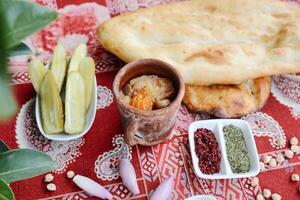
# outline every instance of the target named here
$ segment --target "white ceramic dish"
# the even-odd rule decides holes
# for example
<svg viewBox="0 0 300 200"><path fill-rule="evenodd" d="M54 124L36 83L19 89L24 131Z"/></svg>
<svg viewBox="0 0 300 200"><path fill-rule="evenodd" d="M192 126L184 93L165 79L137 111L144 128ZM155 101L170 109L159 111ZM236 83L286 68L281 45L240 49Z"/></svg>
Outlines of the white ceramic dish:
<svg viewBox="0 0 300 200"><path fill-rule="evenodd" d="M196 175L201 178L208 179L223 179L240 178L251 177L255 176L259 173L260 169L259 164L259 159L258 155L255 141L253 136L252 131L249 125L246 121L237 119L217 119L215 120L206 120L193 122L189 127L189 141L192 158L193 165ZM221 153L221 161L220 172L211 175L202 173L198 165L199 160L196 154L195 149L194 132L199 128L205 128L210 130L214 133L216 138L218 142L219 149ZM230 167L227 157L225 142L223 131L223 126L231 124L238 127L240 127L243 131L245 140L248 152L248 155L250 159L250 168L249 172L245 173L233 173Z"/></svg>
<svg viewBox="0 0 300 200"><path fill-rule="evenodd" d="M186 199L184 200L215 200L217 199L212 196L206 195L196 195L198 196L193 196Z"/></svg>
<svg viewBox="0 0 300 200"><path fill-rule="evenodd" d="M94 88L94 94L88 111L86 117L86 123L83 132L79 134L75 134L71 135L64 132L57 134L50 135L45 133L42 126L40 110L40 102L38 94L36 97L35 107L35 111L36 121L39 129L43 136L47 138L48 139L56 141L66 141L73 140L79 138L83 136L88 132L92 125L94 121L96 113L97 105L97 84L96 77L95 75ZM62 101L64 101L64 98L62 98Z"/></svg>

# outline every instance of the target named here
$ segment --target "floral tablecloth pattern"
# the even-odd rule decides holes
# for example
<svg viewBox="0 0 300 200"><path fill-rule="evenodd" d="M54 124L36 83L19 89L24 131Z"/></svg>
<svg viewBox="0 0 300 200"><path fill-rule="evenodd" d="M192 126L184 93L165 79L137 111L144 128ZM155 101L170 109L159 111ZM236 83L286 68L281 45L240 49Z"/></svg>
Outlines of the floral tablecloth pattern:
<svg viewBox="0 0 300 200"><path fill-rule="evenodd" d="M173 2L174 0L73 0L35 0L40 4L57 10L59 17L56 21L25 41L39 57L46 62L50 59L54 46L58 43L63 44L67 49L69 53L81 42L87 42L89 53L96 61L97 81L97 92L98 98L96 119L92 128L87 135L82 138L67 142L61 142L49 141L40 134L35 121L34 111L35 93L30 81L27 71L27 56L19 56L10 60L11 84L19 103L19 110L15 117L7 122L0 124L0 137L12 148L30 148L42 151L50 155L58 165L53 172L57 189L54 193L46 190L46 185L43 181L44 175L35 178L11 184L17 199L23 200L42 199L94 199L90 195L82 191L66 178L65 171L72 170L79 174L90 177L106 187L113 194L116 199L147 199L157 185L169 175L174 175L176 181L171 199L183 199L193 195L202 194L213 194L217 199L236 200L252 200L264 188L269 188L273 192L277 192L285 199L300 199L299 184L290 181L290 174L295 173L300 173L300 158L299 151L293 159L287 160L273 168L268 166L258 176L260 180L259 185L252 187L249 179L206 180L196 177L192 167L188 144L187 131L188 125L195 120L209 119L213 117L205 114L191 112L182 104L173 133L173 137L164 143L151 147L136 146L130 147L124 143L119 117L112 92L112 83L117 70L125 64L103 48L96 38L96 28L105 20L122 13L142 7L153 6L159 4ZM246 115L242 118L250 123L257 145L260 157L267 155L274 156L280 154L289 147L289 139L293 136L300 136L300 76L289 75L273 76L272 93L265 107L260 111ZM118 162L119 158L129 158L134 165L141 193L134 197L121 182L118 171ZM285 143L279 143L281 139Z"/></svg>

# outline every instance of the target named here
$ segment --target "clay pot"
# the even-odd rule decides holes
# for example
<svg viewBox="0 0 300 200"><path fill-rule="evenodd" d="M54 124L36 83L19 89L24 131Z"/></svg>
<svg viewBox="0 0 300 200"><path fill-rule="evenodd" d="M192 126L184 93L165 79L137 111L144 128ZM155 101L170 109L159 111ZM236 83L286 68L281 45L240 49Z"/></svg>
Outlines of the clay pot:
<svg viewBox="0 0 300 200"><path fill-rule="evenodd" d="M121 121L124 133L125 142L131 146L137 144L148 146L154 145L162 142L166 139L171 136L171 132L176 120L177 114L184 95L184 83L180 74L170 65L162 61L154 59L142 59L130 63L124 66L118 73L115 78L113 85L113 92L116 99L121 117ZM142 75L156 75L170 79L173 83L176 90L176 96L168 107L151 111L146 111L137 109L122 101L120 97L120 92L125 84L132 79Z"/></svg>

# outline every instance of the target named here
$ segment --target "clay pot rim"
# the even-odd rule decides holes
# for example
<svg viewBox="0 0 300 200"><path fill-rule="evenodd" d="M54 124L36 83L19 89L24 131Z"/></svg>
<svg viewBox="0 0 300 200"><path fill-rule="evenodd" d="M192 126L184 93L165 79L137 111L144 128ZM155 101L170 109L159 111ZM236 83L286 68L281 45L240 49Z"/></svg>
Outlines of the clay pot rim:
<svg viewBox="0 0 300 200"><path fill-rule="evenodd" d="M145 59L141 59L134 61L131 62L127 64L119 70L119 71L115 77L113 84L113 92L116 99L118 103L119 104L126 109L130 110L139 115L145 116L154 115L164 115L166 111L172 108L172 107L176 107L178 103L179 100L181 104L184 95L185 89L185 85L182 77L180 73L170 64L158 59L146 58ZM133 67L146 65L144 64L147 63L147 66L148 65L152 63L155 65L159 64L168 69L175 74L178 84L178 92L175 99L173 99L170 105L164 108L159 109L150 111L147 111L135 108L123 102L120 98L120 93L119 86L122 78L126 71Z"/></svg>

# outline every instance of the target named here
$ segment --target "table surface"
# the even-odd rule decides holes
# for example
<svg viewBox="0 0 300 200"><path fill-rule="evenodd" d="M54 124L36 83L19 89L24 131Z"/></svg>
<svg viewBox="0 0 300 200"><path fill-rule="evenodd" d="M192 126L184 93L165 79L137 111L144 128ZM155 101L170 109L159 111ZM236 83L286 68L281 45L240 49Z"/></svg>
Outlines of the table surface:
<svg viewBox="0 0 300 200"><path fill-rule="evenodd" d="M173 1L174 0L105 0L92 1L74 0L36 0L36 2L57 10L60 15L56 21L42 31L27 39L26 43L36 52L40 54L39 58L47 62L51 55L53 48L58 42L66 46L70 53L79 42L87 42L89 47L89 54L95 59L97 66L97 92L98 98L96 119L91 130L82 138L67 142L56 142L45 139L38 130L34 117L34 102L35 93L27 73L27 56L15 57L10 62L10 71L12 75L11 84L18 100L20 109L14 118L0 125L0 137L12 148L30 148L42 151L50 155L55 161L58 167L52 172L57 189L55 192L48 192L43 181L44 175L11 184L17 199L27 200L38 199L94 199L74 185L72 181L66 178L66 171L71 170L78 174L90 177L106 187L113 194L116 199L147 199L153 190L163 180L170 175L174 175L176 182L172 195L172 199L183 199L190 196L200 194L212 194L218 199L234 200L239 199L255 199L256 194L266 187L273 192L279 193L284 199L300 199L299 183L290 182L290 174L295 173L300 173L300 159L299 154L275 167L268 167L258 175L260 180L259 185L252 187L249 179L207 180L197 178L192 169L187 136L187 127L192 121L212 118L211 116L192 112L182 105L177 119L172 138L164 143L150 147L136 146L128 147L123 140L119 116L111 89L113 80L117 70L125 64L100 46L95 36L98 25L106 19L127 11ZM272 88L272 93L267 103L261 111L246 115L242 118L250 123L256 142L260 157L267 155L274 156L280 154L289 147L289 139L293 136L300 136L300 76L283 75L273 77ZM122 184L119 176L117 163L120 157L131 159L137 173L138 182L141 194L133 197L129 191ZM284 140L284 145L280 146L277 142L280 138Z"/></svg>

